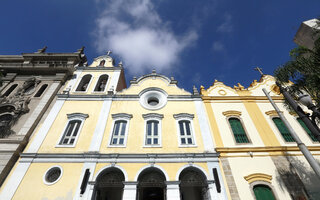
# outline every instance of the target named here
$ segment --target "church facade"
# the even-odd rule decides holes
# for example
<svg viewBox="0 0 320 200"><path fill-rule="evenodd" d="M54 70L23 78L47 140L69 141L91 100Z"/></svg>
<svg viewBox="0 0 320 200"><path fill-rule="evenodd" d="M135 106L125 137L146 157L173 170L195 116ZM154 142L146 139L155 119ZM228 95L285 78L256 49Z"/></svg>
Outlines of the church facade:
<svg viewBox="0 0 320 200"><path fill-rule="evenodd" d="M130 85L127 89L122 63L116 64L110 54L96 58L90 66L77 66L72 79L67 82L57 98L46 118L37 127L32 138L0 190L0 199L122 199L126 200L167 199L201 200L228 199L228 190L226 190L220 163L209 121L206 109L201 96L195 87L192 93L178 87L176 80L153 72L130 81Z"/></svg>
<svg viewBox="0 0 320 200"><path fill-rule="evenodd" d="M228 190L229 199L244 199L248 200L263 199L291 199L295 200L306 199L320 199L319 187L320 181L302 154L293 138L261 89L266 89L299 137L312 153L316 160L320 160L319 154L320 150L319 143L303 122L295 113L290 112L284 106L284 101L283 96L279 94L279 89L275 84L275 79L269 75L262 75L259 81L254 80L248 88L244 88L240 83L232 88L219 81L214 81L213 85L207 89L202 86L200 92L206 108L216 147L216 151L220 156L220 160L224 177L224 181Z"/></svg>

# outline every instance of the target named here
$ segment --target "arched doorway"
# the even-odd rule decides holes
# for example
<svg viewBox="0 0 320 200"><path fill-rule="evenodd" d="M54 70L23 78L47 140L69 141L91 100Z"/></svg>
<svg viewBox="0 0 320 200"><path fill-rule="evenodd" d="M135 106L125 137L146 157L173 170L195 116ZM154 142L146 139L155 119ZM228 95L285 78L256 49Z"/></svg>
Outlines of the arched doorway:
<svg viewBox="0 0 320 200"><path fill-rule="evenodd" d="M210 198L208 190L208 185L206 175L198 169L194 167L188 167L181 172L179 177L180 183L179 188L180 186L180 192L181 200L196 200L194 199L201 200L209 200Z"/></svg>
<svg viewBox="0 0 320 200"><path fill-rule="evenodd" d="M166 185L165 183L166 179L164 174L158 169L154 167L149 168L142 171L138 178L137 199L138 200L165 200L166 198Z"/></svg>
<svg viewBox="0 0 320 200"><path fill-rule="evenodd" d="M100 173L96 180L93 199L96 200L122 200L123 190L124 186L123 181L125 181L125 178L121 170L118 169L114 167L106 169Z"/></svg>

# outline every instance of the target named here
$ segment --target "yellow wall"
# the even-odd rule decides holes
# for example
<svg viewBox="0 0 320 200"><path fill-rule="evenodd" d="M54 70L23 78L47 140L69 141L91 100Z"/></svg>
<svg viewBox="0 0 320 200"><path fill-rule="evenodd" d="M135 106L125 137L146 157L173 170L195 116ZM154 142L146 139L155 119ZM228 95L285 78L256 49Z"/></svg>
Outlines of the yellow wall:
<svg viewBox="0 0 320 200"><path fill-rule="evenodd" d="M155 111L146 110L142 107L138 101L114 101L112 104L109 118L107 126L105 131L104 136L100 150L101 153L171 153L182 153L191 152L198 153L203 152L204 149L199 125L198 120L196 113L194 102L169 101L166 106L159 110ZM127 145L126 148L110 148L112 147L106 148L110 141L110 134L112 134L112 121L111 114L115 114L118 113L123 113L132 114L133 116L130 121L128 133ZM179 148L178 145L178 137L176 120L173 118L173 114L185 113L186 111L190 114L195 114L193 121L195 133L194 134L197 145L197 147ZM145 121L141 114L146 114L148 113L154 113L163 114L164 116L161 122L162 124L162 147L143 147L144 137Z"/></svg>
<svg viewBox="0 0 320 200"><path fill-rule="evenodd" d="M20 185L24 187L19 187L15 194L13 198L15 200L27 199L34 200L41 199L54 200L58 198L63 199L72 199L77 188L82 168L83 163L32 163L29 168ZM53 185L46 185L43 181L43 177L48 169L56 165L60 165L63 169L63 173L61 179Z"/></svg>
<svg viewBox="0 0 320 200"><path fill-rule="evenodd" d="M51 127L46 137L39 150L39 153L80 153L86 151L88 151L92 137L94 131L96 127L96 123L97 123L102 105L103 101L66 101L60 111L57 117ZM79 113L88 114L89 116L84 122L81 132L79 133L79 137L75 147L73 148L68 147L68 148L56 147L61 137L68 122L67 114L71 114L72 113Z"/></svg>

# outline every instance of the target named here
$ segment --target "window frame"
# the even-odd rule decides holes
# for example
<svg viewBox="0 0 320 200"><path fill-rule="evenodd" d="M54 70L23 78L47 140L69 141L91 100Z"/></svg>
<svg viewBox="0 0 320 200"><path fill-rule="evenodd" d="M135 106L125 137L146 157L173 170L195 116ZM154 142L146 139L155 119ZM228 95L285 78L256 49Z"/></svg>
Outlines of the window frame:
<svg viewBox="0 0 320 200"><path fill-rule="evenodd" d="M92 81L93 81L94 77L94 75L90 73L86 73L88 74L85 74L80 77L79 76L79 80L77 84L75 84L75 89L74 87L73 92L78 93L87 93ZM82 81L83 77L87 76L85 75L91 75L91 78L89 82L88 81L88 85L85 91L77 91L77 89Z"/></svg>
<svg viewBox="0 0 320 200"><path fill-rule="evenodd" d="M227 116L226 119L228 126L234 142L237 145L245 145L252 144L252 142L249 136L248 131L247 131L245 126L244 125L242 118L238 116L236 116L230 115L232 116ZM238 143L236 140L235 135L232 128L229 120L232 118L235 118L239 120L246 136L248 140L248 142L246 143Z"/></svg>
<svg viewBox="0 0 320 200"><path fill-rule="evenodd" d="M254 191L254 187L258 185L263 185L269 187L275 198L275 200L279 200L279 198L276 192L275 193L275 189L271 183L261 180L258 180L254 181L250 183L249 182L250 191L254 199L256 200L256 197Z"/></svg>
<svg viewBox="0 0 320 200"><path fill-rule="evenodd" d="M281 118L279 117L281 116L275 115L274 116L270 116L272 123L278 133L282 139L283 141L284 142L288 144L294 144L297 142L293 141L286 141L284 137L275 123L273 119L275 118L279 118L282 122L284 126L288 129L285 125ZM289 129L288 131L291 136ZM301 126L300 123L299 125ZM291 137L293 138L292 135Z"/></svg>
<svg viewBox="0 0 320 200"><path fill-rule="evenodd" d="M182 148L191 147L197 147L197 143L195 135L194 124L193 125L194 114L182 113L178 114L174 114L173 116L176 120L176 126L178 142L178 147ZM188 121L190 126L191 135L193 142L193 144L182 144L181 141L181 135L179 122L181 121Z"/></svg>
<svg viewBox="0 0 320 200"><path fill-rule="evenodd" d="M37 90L36 90L34 95L32 96L35 98L43 98L41 97L45 94L43 93L46 93L47 89L48 91L49 85L48 83L44 83L42 84L40 85L42 86L38 86ZM43 91L42 92L40 96L36 97L37 93L39 92L41 88L45 86L46 85L47 85Z"/></svg>
<svg viewBox="0 0 320 200"><path fill-rule="evenodd" d="M107 147L116 148L122 148L127 146L127 140L129 132L130 119L133 117L131 114L122 113L118 113L116 114L112 114L113 121L111 129L109 134L109 138L108 142ZM114 132L115 125L117 121L126 121L127 125L126 123L125 135L123 144L112 144L113 134L113 130Z"/></svg>
<svg viewBox="0 0 320 200"><path fill-rule="evenodd" d="M144 114L142 115L144 119L144 132L143 147L150 148L157 148L162 147L162 121L163 115L161 114L154 113L150 113L148 114ZM158 144L146 144L147 138L147 125L148 121L157 121L158 123Z"/></svg>
<svg viewBox="0 0 320 200"><path fill-rule="evenodd" d="M82 129L84 122L89 116L88 114L78 113L74 113L70 114L67 114L68 121L67 122L61 134L60 135L59 139L55 147L60 148L58 147L69 148L73 148L75 147ZM71 144L61 144L61 141L63 141L65 135L68 127L70 123L71 122L77 120L81 120L78 132L73 143Z"/></svg>
<svg viewBox="0 0 320 200"><path fill-rule="evenodd" d="M304 130L306 129L300 124L299 119L302 120L300 117L295 117L296 120L299 125L307 135L307 136L310 140L311 142L315 144L319 144L319 142L316 138L314 135L315 139L316 140L313 140L307 131L308 130ZM304 122L302 121L305 125L307 128L308 128ZM313 133L309 130L311 133L312 136L313 134Z"/></svg>
<svg viewBox="0 0 320 200"><path fill-rule="evenodd" d="M101 74L97 79L95 82L93 90L93 93L105 93L107 91L107 87L110 81L110 77L109 74ZM99 81L99 80L102 76L106 75L108 77L107 80L106 85L104 91L97 91L95 90Z"/></svg>

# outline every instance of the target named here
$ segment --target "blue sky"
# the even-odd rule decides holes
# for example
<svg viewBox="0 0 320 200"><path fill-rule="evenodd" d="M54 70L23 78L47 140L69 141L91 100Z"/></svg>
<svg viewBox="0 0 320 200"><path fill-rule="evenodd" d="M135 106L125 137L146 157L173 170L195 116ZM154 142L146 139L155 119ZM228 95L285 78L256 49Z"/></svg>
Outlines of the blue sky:
<svg viewBox="0 0 320 200"><path fill-rule="evenodd" d="M85 51L90 64L94 58L109 50L114 51L112 55L118 63L122 59L126 72L127 84L134 76L138 76L151 72L154 68L158 72L177 79L179 86L191 91L192 85L209 87L215 79L222 81L227 85L232 86L239 82L246 87L255 79L260 79L260 74L252 68L257 66L262 67L265 74L272 74L276 67L289 60L289 51L294 47L293 38L302 21L319 17L320 1L283 0L279 1L245 0L240 1L222 0L161 0L157 1L145 0L121 0L113 1L109 0L83 1L70 0L58 1L30 1L2 0L1 4L0 21L1 32L0 43L0 55L12 55L36 51L46 45L48 52L74 52L82 46L86 46Z"/></svg>

